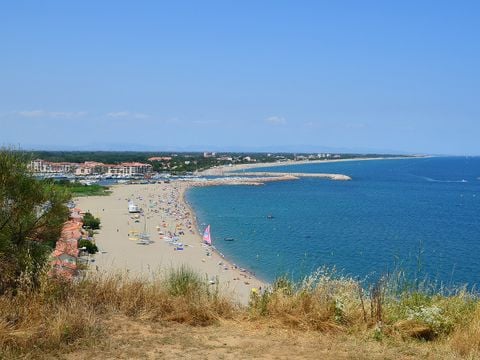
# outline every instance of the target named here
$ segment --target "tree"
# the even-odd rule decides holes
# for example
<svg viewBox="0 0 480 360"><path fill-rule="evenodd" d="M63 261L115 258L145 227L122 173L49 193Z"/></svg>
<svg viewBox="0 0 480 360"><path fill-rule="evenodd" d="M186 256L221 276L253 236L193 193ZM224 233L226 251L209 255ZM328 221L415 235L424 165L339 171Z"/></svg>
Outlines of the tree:
<svg viewBox="0 0 480 360"><path fill-rule="evenodd" d="M100 228L100 219L93 216L91 213L87 212L84 214L83 221L83 226L92 230L96 230Z"/></svg>
<svg viewBox="0 0 480 360"><path fill-rule="evenodd" d="M78 246L79 248L83 248L84 247L89 254L94 254L98 252L98 247L92 242L90 240L82 239L81 241L80 239Z"/></svg>
<svg viewBox="0 0 480 360"><path fill-rule="evenodd" d="M9 149L0 149L0 293L17 286L20 278L27 278L32 284L36 283L40 272L48 259L48 256L60 235L63 224L68 218L68 209L66 204L71 197L66 190L57 187L50 181L40 181L34 178L27 166L29 158L25 154Z"/></svg>

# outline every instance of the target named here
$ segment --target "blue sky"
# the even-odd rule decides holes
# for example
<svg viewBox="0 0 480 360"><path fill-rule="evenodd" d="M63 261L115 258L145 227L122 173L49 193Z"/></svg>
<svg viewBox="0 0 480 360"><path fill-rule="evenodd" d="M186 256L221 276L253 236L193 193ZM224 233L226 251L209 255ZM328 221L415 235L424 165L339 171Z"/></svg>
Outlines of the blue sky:
<svg viewBox="0 0 480 360"><path fill-rule="evenodd" d="M145 147L159 149L196 147L200 150L212 148L278 149L331 148L358 150L391 150L413 152L480 155L480 2L474 1L226 1L54 1L14 1L0 3L0 144L12 144L24 147L128 149Z"/></svg>

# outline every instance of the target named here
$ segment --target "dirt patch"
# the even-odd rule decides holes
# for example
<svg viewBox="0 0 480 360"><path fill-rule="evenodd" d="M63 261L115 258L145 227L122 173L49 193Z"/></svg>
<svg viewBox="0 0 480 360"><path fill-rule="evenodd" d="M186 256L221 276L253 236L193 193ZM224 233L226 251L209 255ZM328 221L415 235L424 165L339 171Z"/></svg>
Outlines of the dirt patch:
<svg viewBox="0 0 480 360"><path fill-rule="evenodd" d="M454 358L446 349L438 344L434 347L417 341L405 342L382 342L341 334L333 335L310 331L302 331L278 328L253 322L235 321L226 321L216 325L205 327L194 327L182 324L145 322L121 317L117 317L108 321L109 337L89 349L78 350L63 357L67 359L236 359L290 359L294 358L311 359L443 359Z"/></svg>

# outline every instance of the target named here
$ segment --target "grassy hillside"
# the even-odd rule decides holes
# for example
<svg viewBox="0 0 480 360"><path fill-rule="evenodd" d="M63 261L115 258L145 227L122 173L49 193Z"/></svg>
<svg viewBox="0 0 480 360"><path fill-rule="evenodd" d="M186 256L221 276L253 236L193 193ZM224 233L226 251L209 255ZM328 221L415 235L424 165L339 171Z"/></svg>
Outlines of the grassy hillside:
<svg viewBox="0 0 480 360"><path fill-rule="evenodd" d="M0 295L0 353L2 358L31 358L59 356L69 358L99 358L192 357L215 358L288 357L321 358L474 358L480 356L480 302L473 295L461 290L449 294L431 293L425 290L413 289L400 291L392 286L393 281L386 280L366 292L353 279L338 277L322 271L296 284L282 278L264 293L253 294L249 306L241 307L231 298L223 293L219 285L210 285L199 275L186 268L180 268L158 276L155 280L148 281L119 275L112 276L93 274L74 284L43 277L37 289L26 284L15 293Z"/></svg>

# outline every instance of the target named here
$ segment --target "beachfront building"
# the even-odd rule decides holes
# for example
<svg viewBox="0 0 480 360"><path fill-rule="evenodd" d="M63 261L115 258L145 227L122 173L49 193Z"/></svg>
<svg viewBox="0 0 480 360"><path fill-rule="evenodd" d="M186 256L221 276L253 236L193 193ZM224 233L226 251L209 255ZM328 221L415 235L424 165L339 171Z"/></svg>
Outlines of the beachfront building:
<svg viewBox="0 0 480 360"><path fill-rule="evenodd" d="M92 161L87 161L83 163L55 162L50 162L40 159L36 159L30 163L29 167L36 173L73 173L78 176L83 176L103 174L119 176L117 175L126 176L143 175L152 172L152 165L136 162L126 162L118 164L108 164Z"/></svg>
<svg viewBox="0 0 480 360"><path fill-rule="evenodd" d="M152 165L136 162L126 162L116 165L107 165L107 175L114 176L127 176L142 175L150 173L152 169Z"/></svg>
<svg viewBox="0 0 480 360"><path fill-rule="evenodd" d="M30 169L37 173L71 173L80 165L76 163L64 162L51 162L40 159L36 159L31 162L29 166Z"/></svg>
<svg viewBox="0 0 480 360"><path fill-rule="evenodd" d="M102 174L106 172L107 170L107 165L104 164L99 162L91 161L87 161L77 167L75 171L75 175L79 176L86 175L93 175Z"/></svg>
<svg viewBox="0 0 480 360"><path fill-rule="evenodd" d="M94 169L90 167L86 166L79 166L75 171L75 175L78 176L82 176L93 175L94 173Z"/></svg>
<svg viewBox="0 0 480 360"><path fill-rule="evenodd" d="M31 162L29 166L31 170L38 173L41 172L46 172L47 162L41 159L36 159Z"/></svg>

